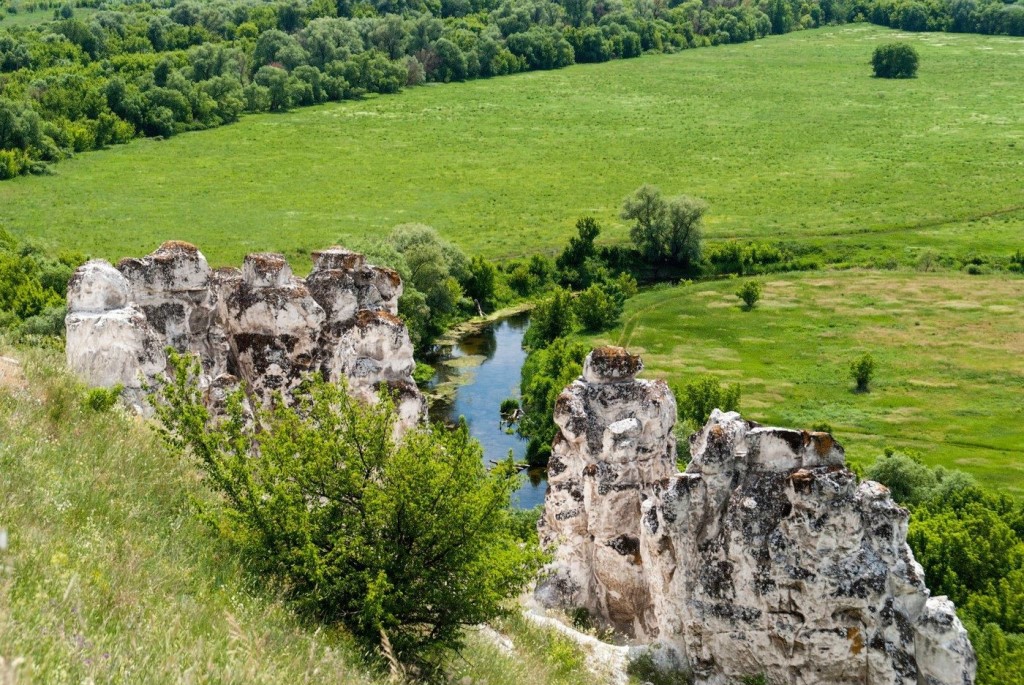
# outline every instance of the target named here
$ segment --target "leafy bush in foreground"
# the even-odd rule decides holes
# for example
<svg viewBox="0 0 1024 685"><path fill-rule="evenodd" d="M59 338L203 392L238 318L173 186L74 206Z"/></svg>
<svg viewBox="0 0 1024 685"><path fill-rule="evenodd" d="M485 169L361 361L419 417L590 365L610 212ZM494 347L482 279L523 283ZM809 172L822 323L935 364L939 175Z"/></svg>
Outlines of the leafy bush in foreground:
<svg viewBox="0 0 1024 685"><path fill-rule="evenodd" d="M206 409L195 381L198 362L171 354L176 375L161 388L157 409L169 445L191 451L221 503L204 514L262 570L282 581L290 596L312 617L329 624L342 623L368 650L388 644L400 660L429 671L439 665L446 650L462 645L464 627L487 621L501 614L505 600L518 594L538 567L542 556L535 546L519 544L507 505L518 483L511 461L487 472L479 444L471 439L465 424L452 431L441 427L411 429L397 444L392 438L396 415L388 396L371 408L350 398L344 388L313 377L294 393L294 408L279 401L270 409L256 409L255 423L246 422L241 391L230 396L224 418L215 420Z"/></svg>

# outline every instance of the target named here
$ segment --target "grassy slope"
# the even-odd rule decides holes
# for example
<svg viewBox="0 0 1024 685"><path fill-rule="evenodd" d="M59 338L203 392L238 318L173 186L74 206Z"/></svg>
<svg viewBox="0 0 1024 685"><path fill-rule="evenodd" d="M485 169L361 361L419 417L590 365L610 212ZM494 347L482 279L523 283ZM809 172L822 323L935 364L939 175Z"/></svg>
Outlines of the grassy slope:
<svg viewBox="0 0 1024 685"><path fill-rule="evenodd" d="M19 352L29 372L27 380L9 373L13 367L0 357L0 530L8 531L9 548L0 552L0 682L7 682L12 661L22 659L17 682L54 684L92 682L155 683L339 683L365 685L386 682L362 665L342 633L303 625L288 608L246 574L239 561L195 518L192 501L209 497L190 466L163 449L145 424L120 412L98 414L82 407L82 391L59 370L59 360L49 352ZM590 683L578 649L517 619L499 624L515 640L517 656L511 659L479 636L472 636L468 648L451 666L452 681L509 685L584 685Z"/></svg>
<svg viewBox="0 0 1024 685"><path fill-rule="evenodd" d="M899 34L865 24L792 33L762 41L476 82L419 88L394 96L245 118L239 124L162 141L142 140L56 165L53 176L24 178L0 184L0 223L21 235L111 258L144 254L171 236L197 242L215 263L236 263L246 251L274 249L298 255L340 239L349 243L407 221L431 223L470 252L497 257L554 249L563 243L578 216L590 213L606 224L608 238L623 238L626 229L616 217L621 198L642 182L654 182L670 193L687 192L709 199L708 235L798 239L849 252L853 258L902 259L923 246L946 252L1013 252L1024 224L1024 106L1024 86L1015 78L1024 50L1023 39L950 34L901 34L920 49L920 77L909 82L871 79L868 61L874 45ZM1002 214L971 223L968 219L994 212Z"/></svg>
<svg viewBox="0 0 1024 685"><path fill-rule="evenodd" d="M869 463L888 445L919 450L927 462L966 470L991 487L1024 498L1024 351L1024 279L925 273L844 271L766 278L762 302L751 312L740 311L735 293L738 280L695 284L646 292L628 302L624 327L598 339L624 345L642 353L649 375L680 383L699 373L714 373L725 381L741 383L743 414L760 422L807 428L819 422L829 422L853 462ZM876 380L868 394L855 394L849 374L849 361L869 350L877 361Z"/></svg>

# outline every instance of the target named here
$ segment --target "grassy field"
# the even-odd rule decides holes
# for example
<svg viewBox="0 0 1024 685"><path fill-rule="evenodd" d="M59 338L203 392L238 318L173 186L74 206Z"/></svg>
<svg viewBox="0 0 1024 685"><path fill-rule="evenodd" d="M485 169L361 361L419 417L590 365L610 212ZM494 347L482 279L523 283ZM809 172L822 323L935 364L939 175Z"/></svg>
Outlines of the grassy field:
<svg viewBox="0 0 1024 685"><path fill-rule="evenodd" d="M211 497L188 461L166 451L146 424L120 411L97 413L83 405L83 390L69 379L57 354L45 351L12 350L0 344L0 576L0 683L76 684L89 682L146 683L344 683L348 685L381 685L392 682L366 664L342 631L303 623L280 598L245 571L243 562L197 516L195 503ZM587 672L581 651L564 639L514 618L495 625L515 644L510 655L476 632L449 668L450 683L499 685L584 685L597 683Z"/></svg>
<svg viewBox="0 0 1024 685"><path fill-rule="evenodd" d="M824 422L831 425L851 461L867 465L887 446L918 451L926 463L963 469L999 491L1024 498L1024 314L1024 279L952 274L881 272L853 270L764 279L762 301L752 312L742 311L735 295L740 280L693 284L643 293L628 303L623 327L595 341L619 343L643 355L647 375L682 383L699 373L713 373L726 382L738 382L742 389L742 414L759 422L805 428ZM849 362L868 350L878 366L870 393L856 394L849 373Z"/></svg>
<svg viewBox="0 0 1024 685"><path fill-rule="evenodd" d="M14 2L14 6L20 10L14 14L8 13L7 8L11 3L0 7L0 31L6 27L25 26L40 24L54 19L54 9L38 9L34 11L25 11L23 3ZM73 8L73 18L84 20L99 10L92 8Z"/></svg>
<svg viewBox="0 0 1024 685"><path fill-rule="evenodd" d="M169 237L197 242L215 264L236 263L245 252L272 249L297 255L339 240L353 245L403 222L428 222L470 252L498 258L557 248L580 215L593 214L605 224L607 240L621 239L627 230L616 215L623 196L645 181L660 185L665 192L694 194L709 199L708 236L797 240L824 247L853 262L911 261L922 247L956 255L972 251L1008 255L1019 247L1024 215L1024 85L1018 77L1024 39L952 34L906 34L863 24L794 33L750 43L466 83L423 87L392 96L244 118L239 124L162 141L143 140L57 164L52 175L0 183L0 225L54 247L71 247L109 258L144 254ZM868 61L874 45L898 36L915 44L922 55L919 77L908 82L871 79Z"/></svg>

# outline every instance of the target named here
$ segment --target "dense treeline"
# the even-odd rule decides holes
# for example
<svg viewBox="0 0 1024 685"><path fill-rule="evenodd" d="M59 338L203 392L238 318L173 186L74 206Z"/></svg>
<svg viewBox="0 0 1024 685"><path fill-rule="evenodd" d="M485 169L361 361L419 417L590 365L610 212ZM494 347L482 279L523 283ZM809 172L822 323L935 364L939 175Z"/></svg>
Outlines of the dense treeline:
<svg viewBox="0 0 1024 685"><path fill-rule="evenodd" d="M284 2L248 2L240 0L201 3L190 0L154 4L122 0L85 1L75 4L92 6L87 17L69 4L53 9L53 20L32 25L0 27L0 179L38 170L73 153L124 142L136 136L163 136L230 123L246 112L276 111L371 93L390 93L428 81L449 82L635 56L647 51L668 52L699 46L748 41L770 34L838 22L866 19L904 28L1024 34L1024 5L973 1L843 0L762 0L727 7L714 0L622 2L618 0L295 0Z"/></svg>
<svg viewBox="0 0 1024 685"><path fill-rule="evenodd" d="M868 470L866 475L889 486L895 499L911 510L908 542L925 571L927 584L934 595L946 595L956 604L958 614L965 623L978 656L978 685L997 685L1021 681L1024 676L1024 507L1005 496L981 488L966 474L960 471L926 467L915 455L888 450Z"/></svg>

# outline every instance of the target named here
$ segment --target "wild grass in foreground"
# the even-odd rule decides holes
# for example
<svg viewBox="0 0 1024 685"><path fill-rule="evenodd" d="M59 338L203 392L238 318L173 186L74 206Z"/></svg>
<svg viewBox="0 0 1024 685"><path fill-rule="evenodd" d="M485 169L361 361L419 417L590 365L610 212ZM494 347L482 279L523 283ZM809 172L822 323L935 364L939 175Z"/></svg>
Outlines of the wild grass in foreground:
<svg viewBox="0 0 1024 685"><path fill-rule="evenodd" d="M1024 337L1021 325L1024 278L958 274L851 270L760 278L764 290L756 308L744 312L735 279L644 291L627 303L622 328L587 341L620 344L643 355L648 374L681 384L707 372L742 388L740 407L744 416L760 422L805 428L826 424L834 431L854 463L869 464L888 446L918 452L926 463L965 470L996 491L1024 498L1024 402ZM876 364L869 392L856 392L849 364L868 351Z"/></svg>
<svg viewBox="0 0 1024 685"><path fill-rule="evenodd" d="M60 371L53 354L24 352L28 379L25 389L0 388L0 526L7 531L8 549L0 555L4 570L0 580L0 655L9 661L23 658L18 682L60 683L101 682L197 682L259 683L332 681L359 684L379 682L360 663L344 634L302 626L284 604L253 583L233 557L194 516L193 500L209 497L193 472L161 446L144 424L118 410L100 413L86 407L84 392Z"/></svg>
<svg viewBox="0 0 1024 685"><path fill-rule="evenodd" d="M913 262L923 248L958 255L970 252L1008 256L1018 248L1024 210L1020 189L1024 118L1018 74L1024 39L963 34L907 34L862 24L796 32L755 42L411 90L400 95L307 108L289 114L250 116L234 125L162 141L142 140L62 162L52 176L24 177L0 184L0 223L18 235L42 240L53 253L66 247L113 259L145 254L170 237L196 242L216 265L237 264L247 251L278 250L308 261L308 250L384 234L396 224L413 221L431 224L472 255L504 258L561 247L579 217L592 214L606 228L601 240L624 240L628 230L618 216L622 198L644 182L708 200L708 237L791 241L828 251L843 261ZM913 44L922 58L917 79L896 81L872 78L870 60L874 47L897 36Z"/></svg>
<svg viewBox="0 0 1024 685"><path fill-rule="evenodd" d="M2 355L21 357L22 368L5 360L0 375L0 529L6 532L6 548L0 552L0 682L9 675L15 662L17 683L117 682L122 683L339 683L369 685L387 681L341 631L304 624L273 590L260 584L239 564L233 550L217 542L218 537L195 517L195 503L211 496L187 462L167 452L147 424L116 409L101 412L89 407L87 392L65 374L54 352L4 349ZM506 654L475 632L462 655L453 655L448 671L453 682L501 684L581 685L589 681L576 648L556 642L513 619L498 626L515 641L515 653Z"/></svg>

